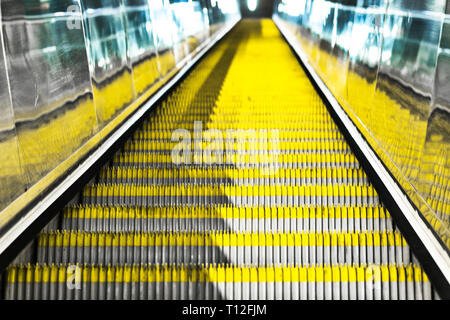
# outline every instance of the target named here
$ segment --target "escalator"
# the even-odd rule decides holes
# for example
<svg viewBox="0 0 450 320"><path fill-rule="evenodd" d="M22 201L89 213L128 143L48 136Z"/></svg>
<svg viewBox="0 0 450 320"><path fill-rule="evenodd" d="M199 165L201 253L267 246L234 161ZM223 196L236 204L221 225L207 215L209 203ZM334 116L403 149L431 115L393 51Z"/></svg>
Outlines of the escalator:
<svg viewBox="0 0 450 320"><path fill-rule="evenodd" d="M329 113L324 103L271 20L244 20L199 63L195 68L155 109L123 147L52 223L37 235L33 257L26 263L14 263L7 268L5 299L66 299L70 300L111 299L291 299L378 300L417 299L430 300L438 298L427 277Z"/></svg>

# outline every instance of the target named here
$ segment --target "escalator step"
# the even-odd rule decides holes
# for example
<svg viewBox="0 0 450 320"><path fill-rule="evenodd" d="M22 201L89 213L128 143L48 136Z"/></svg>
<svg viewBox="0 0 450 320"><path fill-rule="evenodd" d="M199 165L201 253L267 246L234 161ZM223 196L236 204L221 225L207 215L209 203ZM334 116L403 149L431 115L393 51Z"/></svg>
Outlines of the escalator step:
<svg viewBox="0 0 450 320"><path fill-rule="evenodd" d="M350 232L333 232L317 233L313 232L291 233L255 233L205 232L159 232L147 233L127 232L113 233L80 231L76 232L58 232L40 233L38 243L38 263L61 263L124 264L155 263L160 264L171 263L198 264L227 263L234 265L260 265L283 264L304 265L327 264L364 264L368 263L387 264L391 263L406 264L410 262L409 248L399 232Z"/></svg>
<svg viewBox="0 0 450 320"><path fill-rule="evenodd" d="M53 265L40 264L31 266L30 264L11 267L9 271L7 298L28 300L67 299L85 300L90 299L130 300L149 299L159 300L164 299L237 299L258 299L279 300L283 299L320 300L431 300L433 295L430 283L425 273L417 265L381 265L377 264L359 265L327 265L305 266L273 265L264 267L246 266L234 266L222 264L205 266L144 264L124 265Z"/></svg>

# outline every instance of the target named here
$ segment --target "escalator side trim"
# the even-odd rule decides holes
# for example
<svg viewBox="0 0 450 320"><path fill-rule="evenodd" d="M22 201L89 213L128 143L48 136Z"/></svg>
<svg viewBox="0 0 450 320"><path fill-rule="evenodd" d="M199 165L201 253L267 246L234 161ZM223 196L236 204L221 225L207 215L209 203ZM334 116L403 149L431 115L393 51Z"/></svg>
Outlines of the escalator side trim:
<svg viewBox="0 0 450 320"><path fill-rule="evenodd" d="M289 32L278 17L274 15L273 20L281 33L299 59L303 67L314 85L325 102L331 114L371 179L384 203L391 213L400 230L406 238L430 279L442 299L450 299L450 256L440 240L427 222L423 220L422 216L376 154L326 85L310 64L308 58L296 41L295 37Z"/></svg>

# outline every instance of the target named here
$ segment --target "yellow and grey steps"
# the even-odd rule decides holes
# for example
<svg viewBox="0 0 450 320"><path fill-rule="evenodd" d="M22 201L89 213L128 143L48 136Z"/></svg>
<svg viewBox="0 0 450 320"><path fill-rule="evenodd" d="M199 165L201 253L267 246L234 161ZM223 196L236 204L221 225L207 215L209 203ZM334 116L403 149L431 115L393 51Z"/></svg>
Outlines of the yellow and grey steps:
<svg viewBox="0 0 450 320"><path fill-rule="evenodd" d="M7 299L30 300L65 300L178 300L230 299L241 300L377 300L433 300L433 290L425 273L417 265L381 265L377 264L359 265L333 265L297 266L277 265L264 267L220 265L197 266L193 265L90 265L86 264L66 265L29 264L8 267Z"/></svg>
<svg viewBox="0 0 450 320"><path fill-rule="evenodd" d="M278 168L273 175L268 176L263 168L252 168L238 169L234 167L221 167L217 166L205 167L189 167L155 168L131 166L114 166L104 168L100 171L98 179L98 184L143 184L145 183L153 185L163 184L214 184L223 185L227 184L236 185L262 185L267 184L296 185L307 185L324 184L329 185L338 184L356 184L365 185L369 184L369 180L362 168L354 169L345 169L341 167L327 168Z"/></svg>
<svg viewBox="0 0 450 320"><path fill-rule="evenodd" d="M305 105L298 108L304 98L301 94L292 98L297 100L297 106L290 110L290 107L280 101L279 104L286 109L286 113L270 109L262 103L254 107L246 108L241 108L235 103L228 101L222 95L220 103L216 103L211 109L211 105L204 107L194 106L190 106L190 109L186 109L178 103L162 103L161 107L168 111L155 112L152 123L144 123L143 127L136 132L138 133L148 131L159 131L172 130L174 125L187 123L191 125L196 120L203 121L208 120L210 124L226 125L227 128L256 129L280 129L282 133L288 131L326 131L336 130L337 126L333 121L321 102L309 107ZM190 129L194 126L186 128ZM269 114L272 118L268 117Z"/></svg>
<svg viewBox="0 0 450 320"><path fill-rule="evenodd" d="M261 130L261 132L274 130L287 131L324 132L331 132L337 128L330 118L321 123L316 123L312 121L302 122L291 116L290 121L273 121L269 120L263 121L248 121L248 117L254 117L250 115L245 115L245 120L236 119L228 121L214 121L210 122L210 119L204 119L204 117L194 115L192 116L187 116L188 120L183 118L183 116L177 117L170 117L160 116L153 117L155 125L151 127L150 131L159 130L173 130L182 129L190 131L193 131L195 127L195 121L209 121L204 127L209 129L230 130ZM269 113L265 116L276 118L278 114ZM294 134L293 137L306 136L301 134ZM170 122L167 118L176 120L174 122ZM302 125L303 129L299 129L298 125ZM300 114L298 115L310 116L306 114Z"/></svg>
<svg viewBox="0 0 450 320"><path fill-rule="evenodd" d="M170 207L133 207L83 206L71 206L64 209L62 220L62 229L107 232L115 232L190 231L223 231L246 232L326 232L330 231L343 232L381 232L394 230L394 224L388 211L382 206L378 206L323 207L246 207L216 206L211 205L203 207L174 206Z"/></svg>
<svg viewBox="0 0 450 320"><path fill-rule="evenodd" d="M218 158L218 162L225 164L232 162L229 166L238 165L239 168L248 169L254 168L260 166L275 165L279 168L324 168L341 167L349 169L360 168L359 163L352 153L340 152L322 152L318 151L308 152L299 152L281 153L280 151L268 150L268 152L257 152L251 153L243 151L241 152L222 152L223 156ZM172 160L172 156L171 152L144 152L136 151L134 152L123 152L113 157L113 166L123 165L130 166L156 168L175 168L180 166L179 164L175 165ZM194 152L192 152L190 161L195 164ZM199 156L199 160L203 159ZM206 158L207 162L210 159Z"/></svg>
<svg viewBox="0 0 450 320"><path fill-rule="evenodd" d="M208 146L214 150L218 147L226 148L228 152L247 152L255 153L270 150L270 144L276 145L279 149L280 153L321 152L349 153L350 149L344 140L331 139L303 140L283 139L262 139L258 140L246 139L240 140L230 139L226 140L220 139L214 139L214 142L211 146L211 141L203 140L203 141L192 139L189 144L192 147L197 146L203 150ZM133 140L124 146L124 152L158 152L162 153L167 152L171 152L179 143L179 141L165 140Z"/></svg>
<svg viewBox="0 0 450 320"><path fill-rule="evenodd" d="M292 130L283 129L277 128L277 132L276 135L279 141L301 141L327 139L339 141L343 149L350 150L342 134L333 122L329 121L325 126L315 129L299 129L300 126ZM139 129L133 134L133 138L125 143L124 149L126 149L130 146L136 146L141 143L140 140L145 141L149 143L161 141L169 141L172 139L173 129L164 128L156 129L151 129L152 124L147 121L143 122L143 127ZM273 133L269 130L260 132L259 130L252 133L257 139L262 138L266 139L271 139ZM228 133L225 129L221 140L227 140L227 133L229 139L236 139L235 134L232 132ZM298 121L300 125L305 124L316 124L310 120L308 122L304 121ZM297 115L304 118L309 118L310 116L306 114L302 112ZM247 114L246 117L250 116L254 118L254 114Z"/></svg>
<svg viewBox="0 0 450 320"><path fill-rule="evenodd" d="M148 206L181 205L193 206L214 204L223 205L229 204L238 207L272 206L280 206L284 205L295 206L350 206L373 205L379 204L378 195L372 185L350 184L341 184L329 185L325 184L307 185L284 185L276 184L254 185L234 185L228 184L222 185L179 184L165 185L133 184L92 184L83 189L83 204L118 206Z"/></svg>
<svg viewBox="0 0 450 320"><path fill-rule="evenodd" d="M399 232L318 232L278 233L262 232L257 233L229 232L154 232L150 233L130 232L108 232L62 231L41 233L38 238L37 262L49 264L53 263L132 264L148 263L157 264L199 264L228 263L234 265L256 265L261 266L281 264L303 265L342 264L407 264L411 261L409 247Z"/></svg>

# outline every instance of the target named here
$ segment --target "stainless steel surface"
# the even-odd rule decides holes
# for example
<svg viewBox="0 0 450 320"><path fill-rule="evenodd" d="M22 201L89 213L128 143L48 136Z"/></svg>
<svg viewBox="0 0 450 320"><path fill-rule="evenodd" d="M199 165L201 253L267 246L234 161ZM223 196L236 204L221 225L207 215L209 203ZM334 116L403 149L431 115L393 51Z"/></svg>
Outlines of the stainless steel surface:
<svg viewBox="0 0 450 320"><path fill-rule="evenodd" d="M85 25L85 33L88 51L89 63L92 80L92 85L94 93L94 99L99 126L102 127L106 124L135 99L135 91L133 82L130 52L127 41L127 32L124 13L125 9L121 0L106 0L102 1L88 0L81 0Z"/></svg>
<svg viewBox="0 0 450 320"><path fill-rule="evenodd" d="M369 128L372 128L372 116L376 116L373 109L375 91L378 75L380 56L380 49L383 39L382 33L384 24L387 1L374 1L366 7L372 10L368 12L351 11L354 23L358 27L352 28L348 38L351 42L350 50L350 59L348 69L348 74L344 98L352 108L362 122L366 124ZM362 95L358 88L362 86L366 89Z"/></svg>
<svg viewBox="0 0 450 320"><path fill-rule="evenodd" d="M440 42L436 65L436 71L434 75L434 86L430 112L428 115L426 136L418 176L418 189L433 211L440 220L435 220L431 213L429 219L436 222L435 228L443 229L444 231L450 224L450 124L450 13L450 4L447 0L446 9L446 13L440 37Z"/></svg>
<svg viewBox="0 0 450 320"><path fill-rule="evenodd" d="M405 4L401 1L391 1L388 8L384 27L382 48L377 86L375 95L374 110L382 109L381 119L385 121L374 121L372 128L373 133L393 161L412 184L416 185L426 132L426 123L430 108L434 75L442 21L442 16L437 14L444 6L444 1L417 2ZM389 101L385 103L387 94Z"/></svg>
<svg viewBox="0 0 450 320"><path fill-rule="evenodd" d="M8 76L6 69L6 63L4 53L4 47L3 44L0 53L0 139L0 161L1 165L0 174L0 210L4 208L10 201L23 192L26 184L20 164L19 156L18 143L16 131L9 87ZM0 37L3 38L3 34L0 29Z"/></svg>
<svg viewBox="0 0 450 320"><path fill-rule="evenodd" d="M358 2L356 6L344 5L329 1L310 0L300 1L283 0L278 2L278 16L284 20L318 73L388 167L446 245L450 248L449 195L448 188L449 165L448 158L449 124L448 107L450 60L448 49L448 9L444 0L428 1L378 0Z"/></svg>
<svg viewBox="0 0 450 320"><path fill-rule="evenodd" d="M336 57L338 63L329 63L326 57L323 57L320 65L330 65L330 70L326 73L329 75L336 75L332 81L334 84L335 91L343 98L348 96L349 90L347 90L346 84L350 75L348 71L350 61L353 52L351 52L352 48L349 44L354 43L352 40L352 33L356 30L346 22L354 19L354 13L348 8L335 5L333 21L332 24L333 28L332 35L332 42L333 50L331 51L332 55Z"/></svg>
<svg viewBox="0 0 450 320"><path fill-rule="evenodd" d="M173 12L174 19L178 27L179 32L185 41L185 49L186 53L190 53L209 36L209 18L207 12L207 8L203 9L201 6L200 1L181 2L176 2L171 4L171 8ZM183 19L184 16L190 16L192 19Z"/></svg>
<svg viewBox="0 0 450 320"><path fill-rule="evenodd" d="M70 6L77 6L77 1L67 0L52 2L47 1L37 2L6 0L2 2L2 27L8 74L14 112L14 118L18 136L21 163L25 176L25 183L27 187L31 186L71 154L96 132L97 125L89 76L84 38L81 29L68 29L68 23L76 23L81 21L80 11L67 11Z"/></svg>
<svg viewBox="0 0 450 320"><path fill-rule="evenodd" d="M175 52L180 52L180 46L176 37L178 31L171 12L169 3L162 0L149 0L150 6L151 8L150 13L154 26L154 34L156 46L158 50L158 54L160 59L160 71L162 76L166 76L176 65L176 61Z"/></svg>
<svg viewBox="0 0 450 320"><path fill-rule="evenodd" d="M150 17L150 10L147 4L147 0L124 0L124 8L127 33L127 40L129 56L133 70L133 80L137 95L153 85L160 77L157 53L153 33L154 26Z"/></svg>
<svg viewBox="0 0 450 320"><path fill-rule="evenodd" d="M382 147L411 185L405 187L409 195L413 199L443 240L449 247L449 220L435 221L440 218L438 212L432 206L433 199L429 199L426 184L431 188L435 181L427 182L427 174L430 170L430 159L437 160L426 146L428 126L438 54L445 5L445 1L436 1L407 3L400 1L391 1L388 7L384 29L379 72L379 77L376 90L374 108L384 110L381 121L372 121L372 131ZM431 163L431 173L435 166Z"/></svg>

